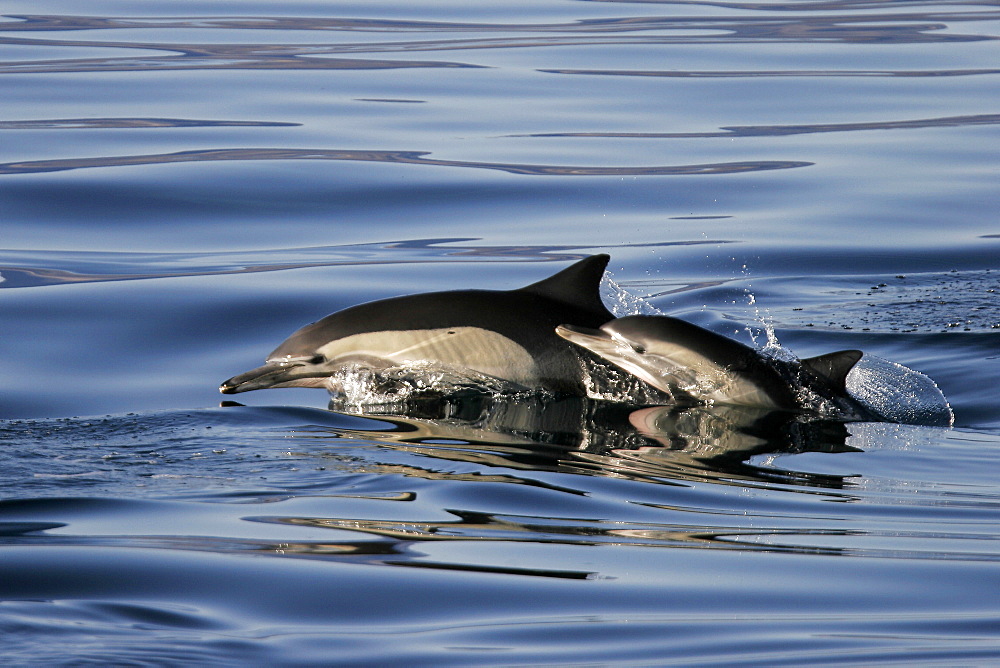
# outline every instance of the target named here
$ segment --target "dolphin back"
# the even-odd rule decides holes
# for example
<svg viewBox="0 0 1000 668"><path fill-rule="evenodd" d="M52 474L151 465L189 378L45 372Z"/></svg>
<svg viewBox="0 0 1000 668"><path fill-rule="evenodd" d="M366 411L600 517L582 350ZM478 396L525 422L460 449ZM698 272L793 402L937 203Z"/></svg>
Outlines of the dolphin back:
<svg viewBox="0 0 1000 668"><path fill-rule="evenodd" d="M327 342L352 335L376 331L430 329L453 326L474 326L511 334L514 339L521 333L529 337L541 337L551 343L558 341L553 328L564 322L592 327L596 327L615 318L600 299L600 283L611 256L601 254L588 257L547 278L519 289L502 291L486 290L461 290L400 296L357 305L332 314L300 328L269 354L268 359L308 355Z"/></svg>

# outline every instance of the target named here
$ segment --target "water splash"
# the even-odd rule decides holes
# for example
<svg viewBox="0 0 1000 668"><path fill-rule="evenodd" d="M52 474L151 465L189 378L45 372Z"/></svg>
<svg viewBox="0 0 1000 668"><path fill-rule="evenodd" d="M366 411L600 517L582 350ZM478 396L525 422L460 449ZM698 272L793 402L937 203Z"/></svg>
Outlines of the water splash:
<svg viewBox="0 0 1000 668"><path fill-rule="evenodd" d="M888 421L909 424L951 427L954 422L954 414L948 401L935 382L926 375L894 362L866 354L847 376L847 388L850 395L863 405Z"/></svg>
<svg viewBox="0 0 1000 668"><path fill-rule="evenodd" d="M331 404L340 409L367 409L373 407L406 406L408 402L469 394L497 397L510 397L529 392L525 388L515 383L467 369L459 369L437 363L425 362L415 362L404 365L384 368L375 368L359 364L345 367L326 379L326 386L331 394Z"/></svg>
<svg viewBox="0 0 1000 668"><path fill-rule="evenodd" d="M615 281L611 272L605 272L600 285L600 293L612 313L617 317L622 317L632 315L664 315L664 313L644 298L631 293Z"/></svg>
<svg viewBox="0 0 1000 668"><path fill-rule="evenodd" d="M771 358L789 362L798 362L797 357L789 351L781 346L776 333L773 316L768 308L760 306L754 293L749 266L744 263L741 268L741 272L745 278L746 287L744 288L748 305L752 307L756 326L763 333L765 338L762 344L758 339L758 333L754 326L748 325L746 329L754 345L763 354Z"/></svg>

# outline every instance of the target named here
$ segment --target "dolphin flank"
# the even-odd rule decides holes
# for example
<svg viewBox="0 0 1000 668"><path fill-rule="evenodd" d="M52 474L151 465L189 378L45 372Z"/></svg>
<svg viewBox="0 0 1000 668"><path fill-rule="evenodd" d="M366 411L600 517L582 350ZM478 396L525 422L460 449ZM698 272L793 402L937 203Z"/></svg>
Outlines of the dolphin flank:
<svg viewBox="0 0 1000 668"><path fill-rule="evenodd" d="M585 394L584 369L580 351L555 333L560 323L594 329L614 318L600 300L599 285L610 256L602 254L586 258L548 278L513 291L463 290L410 295L371 302L342 310L297 330L269 355L264 365L228 379L220 387L221 393L230 394L266 388L299 387L321 387L336 391L333 378L340 372L359 367L377 370L410 365L437 367L481 374L521 387L581 396Z"/></svg>

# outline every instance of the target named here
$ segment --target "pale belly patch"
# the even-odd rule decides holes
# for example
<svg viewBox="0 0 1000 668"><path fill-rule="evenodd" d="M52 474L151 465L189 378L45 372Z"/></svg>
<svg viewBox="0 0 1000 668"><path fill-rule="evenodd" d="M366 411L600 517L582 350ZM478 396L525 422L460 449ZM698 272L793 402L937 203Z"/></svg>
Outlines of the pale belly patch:
<svg viewBox="0 0 1000 668"><path fill-rule="evenodd" d="M334 363L339 359L372 358L385 361L394 366L441 364L451 367L469 369L491 376L504 379L530 387L536 385L539 379L538 367L530 353L521 345L494 331L472 327L456 327L424 330L396 330L357 334L333 341L320 348L318 352Z"/></svg>

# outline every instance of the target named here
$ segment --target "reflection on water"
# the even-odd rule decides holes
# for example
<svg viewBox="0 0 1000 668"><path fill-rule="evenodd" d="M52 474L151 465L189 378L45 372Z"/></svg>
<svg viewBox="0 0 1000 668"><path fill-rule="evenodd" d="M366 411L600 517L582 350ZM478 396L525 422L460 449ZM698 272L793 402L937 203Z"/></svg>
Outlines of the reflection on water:
<svg viewBox="0 0 1000 668"><path fill-rule="evenodd" d="M821 13L833 9L886 9L885 2L780 6L752 4L719 4L744 10L800 12L786 17L742 16L635 17L596 19L566 23L466 23L336 18L159 18L143 19L23 15L4 25L5 32L29 32L126 29L282 30L292 35L295 30L372 33L487 33L491 37L408 41L375 40L357 43L292 45L206 44L119 42L18 38L5 38L6 44L86 47L135 48L180 53L174 56L68 60L13 63L0 72L53 72L179 68L274 68L287 69L469 66L461 63L430 63L314 58L328 54L443 51L522 48L656 44L724 44L753 42L918 44L988 40L982 35L942 31L941 21L956 24L996 19L996 10L903 12L828 15ZM716 3L687 3L670 1L671 5L711 6ZM545 36L521 37L521 33L539 33ZM491 35L508 33L519 35L500 38Z"/></svg>
<svg viewBox="0 0 1000 668"><path fill-rule="evenodd" d="M543 176L665 176L731 174L812 166L810 161L751 161L699 164L648 166L566 166L535 164L514 164L435 159L426 157L430 153L417 151L370 151L318 149L241 148L191 151L165 154L118 156L0 163L0 175L53 172L86 168L115 167L193 162L284 160L318 160L374 162L496 170L515 174ZM680 133L566 132L523 135L527 137L690 138L783 136L815 133L987 125L1000 124L1000 114L920 120L814 125L728 127L719 132L690 132ZM273 123L186 121L163 119L116 119L81 121L68 119L41 122L13 121L0 125L0 129L20 129L98 127L106 128L228 126L294 126L296 123Z"/></svg>
<svg viewBox="0 0 1000 668"><path fill-rule="evenodd" d="M505 407L460 403L422 407L428 418L358 417L317 410L246 408L0 423L0 483L21 485L23 498L0 501L0 551L8 576L0 587L0 624L18 623L33 638L53 638L52 618L70 620L106 658L170 656L157 641L190 637L197 650L233 657L235 638L261 652L260 633L287 640L311 629L349 641L370 657L391 635L393 655L412 656L415 641L402 632L430 616L436 621L418 644L481 619L484 642L498 642L496 619L533 613L526 628L565 626L590 634L607 632L607 622L594 623L593 610L644 611L670 617L651 620L647 632L660 638L681 619L699 618L712 642L745 615L788 629L792 609L810 637L841 627L833 609L855 622L859 616L884 635L887 621L905 619L921 629L950 609L962 631L949 656L968 644L967 624L992 624L967 608L990 605L1000 551L995 519L998 494L984 456L999 445L995 436L898 425L846 425L754 411L656 408L632 409L588 402L560 402L539 413L531 403ZM31 642L22 632L16 645L36 658L60 644ZM86 602L123 607L115 614L78 607ZM949 453L948 471L930 470L944 449ZM38 438L61 447L39 452ZM988 645L996 635L991 627L979 633ZM735 652L746 656L745 640L734 640ZM313 664L343 651L330 647ZM699 641L684 656L707 652ZM820 617L802 618L813 605ZM601 635L598 646L618 643Z"/></svg>
<svg viewBox="0 0 1000 668"><path fill-rule="evenodd" d="M572 397L552 398L534 396L511 398L470 394L463 396L420 398L382 406L367 406L358 414L383 419L396 426L391 430L356 432L359 437L376 438L390 447L434 457L526 470L541 470L590 475L614 475L646 480L780 481L825 487L843 487L843 478L758 468L746 463L755 456L811 452L848 452L857 450L845 444L849 433L844 423L805 414L736 406L662 406L644 407ZM309 438L321 437L319 432L310 432Z"/></svg>
<svg viewBox="0 0 1000 668"><path fill-rule="evenodd" d="M625 176L648 175L695 175L728 174L809 166L812 163L797 161L762 161L680 165L622 167L604 166L567 166L532 164L514 164L450 160L427 158L428 152L412 151L373 151L314 149L252 149L245 148L189 151L180 153L34 161L0 164L0 175L38 173L100 167L113 167L192 162L282 160L323 160L391 163L496 170L514 174L543 176Z"/></svg>
<svg viewBox="0 0 1000 668"><path fill-rule="evenodd" d="M772 126L742 126L721 128L721 132L645 133L602 133L592 132L576 133L570 132L527 135L534 137L604 137L627 138L716 138L739 137L772 137L803 134L875 130L910 129L941 127L953 127L1000 124L1000 114L986 114L982 115L905 121L802 125Z"/></svg>
<svg viewBox="0 0 1000 668"><path fill-rule="evenodd" d="M803 69L789 70L739 70L717 71L631 70L594 70L576 69L542 70L550 73L611 76L682 78L749 78L790 77L799 78L824 77L949 77L999 74L1000 69L981 68L975 69L926 70L810 70Z"/></svg>
<svg viewBox="0 0 1000 668"><path fill-rule="evenodd" d="M293 127L301 125L297 123L270 121L237 121L149 118L73 118L75 119L27 120L8 120L0 121L0 130L76 129L95 129L124 128L133 129L156 128L207 127Z"/></svg>
<svg viewBox="0 0 1000 668"><path fill-rule="evenodd" d="M113 281L131 281L143 279L283 271L294 269L338 266L419 263L507 261L559 262L580 260L590 255L591 246L579 245L514 246L468 244L480 240L472 238L443 238L439 239L412 239L381 243L249 251L228 251L209 253L170 253L0 250L0 289L35 287L51 285ZM688 241L645 244L622 244L621 247L656 247L714 245L733 243L720 238Z"/></svg>

